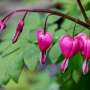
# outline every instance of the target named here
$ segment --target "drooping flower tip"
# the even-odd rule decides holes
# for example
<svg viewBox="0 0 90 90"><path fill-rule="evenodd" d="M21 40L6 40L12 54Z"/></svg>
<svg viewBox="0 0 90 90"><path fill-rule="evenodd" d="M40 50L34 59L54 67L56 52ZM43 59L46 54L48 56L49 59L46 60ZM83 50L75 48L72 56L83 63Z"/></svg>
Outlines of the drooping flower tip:
<svg viewBox="0 0 90 90"><path fill-rule="evenodd" d="M68 67L69 57L68 59L66 58L65 58L61 66L61 71L64 73L67 69Z"/></svg>
<svg viewBox="0 0 90 90"><path fill-rule="evenodd" d="M40 54L40 64L43 65L44 64L46 60L45 59L45 51L41 51Z"/></svg>
<svg viewBox="0 0 90 90"><path fill-rule="evenodd" d="M88 72L88 62L85 58L83 65L82 66L82 71L84 75L85 73L85 76Z"/></svg>
<svg viewBox="0 0 90 90"><path fill-rule="evenodd" d="M0 32L2 32L6 27L6 26L1 20L0 22Z"/></svg>

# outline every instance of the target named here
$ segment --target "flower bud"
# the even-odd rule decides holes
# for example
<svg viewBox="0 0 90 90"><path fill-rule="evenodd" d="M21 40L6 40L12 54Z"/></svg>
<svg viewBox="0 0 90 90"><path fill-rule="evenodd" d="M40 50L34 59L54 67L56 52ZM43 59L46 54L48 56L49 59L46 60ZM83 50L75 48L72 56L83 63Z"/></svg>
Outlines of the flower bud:
<svg viewBox="0 0 90 90"><path fill-rule="evenodd" d="M14 35L12 39L12 43L15 43L17 40L22 31L24 24L25 23L21 20L18 24L18 25L14 34Z"/></svg>
<svg viewBox="0 0 90 90"><path fill-rule="evenodd" d="M45 53L46 51L50 46L52 42L52 37L50 33L48 32L47 31L44 35L44 31L41 29L40 28L37 32L37 38L39 46L41 52L41 56L40 54L41 58L40 60L43 65L45 62Z"/></svg>
<svg viewBox="0 0 90 90"><path fill-rule="evenodd" d="M0 32L2 32L6 27L6 26L1 20L0 22Z"/></svg>

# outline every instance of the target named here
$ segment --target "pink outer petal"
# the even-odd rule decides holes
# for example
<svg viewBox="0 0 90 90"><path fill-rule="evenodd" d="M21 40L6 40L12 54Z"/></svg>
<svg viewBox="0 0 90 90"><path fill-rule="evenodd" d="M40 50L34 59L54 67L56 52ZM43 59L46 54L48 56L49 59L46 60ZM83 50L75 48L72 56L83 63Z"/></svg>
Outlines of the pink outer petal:
<svg viewBox="0 0 90 90"><path fill-rule="evenodd" d="M79 49L80 51L83 50L84 42L82 38L78 36L74 37L77 38L78 38L79 44Z"/></svg>
<svg viewBox="0 0 90 90"><path fill-rule="evenodd" d="M76 36L78 36L82 38L87 38L87 35L85 33L81 33Z"/></svg>
<svg viewBox="0 0 90 90"><path fill-rule="evenodd" d="M60 40L59 43L62 54L67 58L68 58L73 45L73 43L70 36L68 35L63 35Z"/></svg>
<svg viewBox="0 0 90 90"><path fill-rule="evenodd" d="M88 59L85 59L83 64L82 67L83 74L87 74L88 72Z"/></svg>
<svg viewBox="0 0 90 90"><path fill-rule="evenodd" d="M87 40L87 44L86 49L87 47L86 51L87 49L86 53L87 51L86 55L87 53L86 58L89 59L90 57L90 40Z"/></svg>
<svg viewBox="0 0 90 90"><path fill-rule="evenodd" d="M65 58L61 66L61 70L63 73L67 70L68 66L69 59Z"/></svg>
<svg viewBox="0 0 90 90"><path fill-rule="evenodd" d="M80 50L81 54L86 58L87 54L87 43L88 39L87 41L87 35L85 33L81 33L76 36L78 36L82 38L84 42L83 48ZM89 48L88 47L88 49L89 49Z"/></svg>
<svg viewBox="0 0 90 90"><path fill-rule="evenodd" d="M76 54L78 53L79 49L79 44L80 46L79 39L77 38L73 38L75 39L71 42L73 42L72 49L70 52L69 57L70 58Z"/></svg>
<svg viewBox="0 0 90 90"><path fill-rule="evenodd" d="M52 37L50 33L48 32L45 33L45 35L44 35L44 31L41 29L40 28L37 32L37 37L39 45L39 47L41 51L46 50L49 48L52 42Z"/></svg>

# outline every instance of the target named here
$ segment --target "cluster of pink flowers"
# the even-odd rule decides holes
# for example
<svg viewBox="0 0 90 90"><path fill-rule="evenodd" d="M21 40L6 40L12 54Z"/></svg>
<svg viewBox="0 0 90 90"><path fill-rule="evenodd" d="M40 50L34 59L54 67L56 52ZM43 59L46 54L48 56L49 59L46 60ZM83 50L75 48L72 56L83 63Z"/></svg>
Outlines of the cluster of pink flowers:
<svg viewBox="0 0 90 90"><path fill-rule="evenodd" d="M68 35L66 35L62 36L59 43L61 51L62 51L62 53L65 57L64 61L61 66L62 73L63 72L65 72L66 71L68 67L68 62L70 57L71 58L72 57L80 51L81 53L85 58L84 62L82 66L82 68L83 74L87 74L88 72L88 60L90 57L90 40L88 36L84 33L82 33L78 34L75 38L74 36L74 39L70 39L72 38Z"/></svg>
<svg viewBox="0 0 90 90"><path fill-rule="evenodd" d="M61 70L63 73L67 70L68 66L69 58L73 57L75 55L80 51L81 53L85 58L84 62L82 66L82 70L84 74L87 74L88 70L88 60L90 57L90 40L88 36L84 33L81 33L76 36L77 37L72 38L68 35L63 35L60 39L59 43L62 54L66 57L65 58L61 66ZM37 32L37 37L39 46L41 53L40 61L42 65L43 64L45 63L45 53L46 51L50 46L52 42L52 37L50 33L48 32L47 31L44 35L44 31L41 29L40 28Z"/></svg>
<svg viewBox="0 0 90 90"><path fill-rule="evenodd" d="M75 55L80 51L81 53L85 58L84 62L82 66L82 70L84 74L87 74L88 72L88 61L90 57L90 34L89 36L85 35L87 34L81 33L79 34L75 37L73 37L72 38L68 35L63 35L60 40L59 42L60 48L62 53L65 57L64 61L61 66L61 70L63 73L67 70L68 66L69 58L73 57ZM47 18L51 15L53 14L49 14L46 19L45 24L44 32L42 29L39 29L37 32L37 38L40 50L41 51L40 56L40 63L43 64L44 64L46 60L45 59L46 50L49 48L52 42L52 37L50 33L48 32L46 32L46 24ZM14 35L12 39L12 43L14 44L17 40L21 33L24 25L24 20L27 13L28 12L26 12L22 20L19 21L21 22L19 22ZM6 24L5 26L6 21L11 17L9 16L5 22L4 19L0 21L0 32L6 28ZM76 23L78 20L78 18L75 23L73 34L73 36L75 35L74 34Z"/></svg>

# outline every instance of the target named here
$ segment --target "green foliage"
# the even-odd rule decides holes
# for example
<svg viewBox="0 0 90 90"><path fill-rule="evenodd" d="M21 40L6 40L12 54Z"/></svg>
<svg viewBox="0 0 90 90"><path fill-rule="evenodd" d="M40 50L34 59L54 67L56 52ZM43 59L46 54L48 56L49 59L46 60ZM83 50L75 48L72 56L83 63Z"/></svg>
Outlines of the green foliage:
<svg viewBox="0 0 90 90"><path fill-rule="evenodd" d="M49 57L52 63L54 64L58 59L61 54L61 51L59 46L59 42L55 43L55 44L51 49L49 55ZM58 52L58 53L57 54L57 52Z"/></svg>
<svg viewBox="0 0 90 90"><path fill-rule="evenodd" d="M36 34L38 29L43 29L44 27L45 19L47 15L46 13L43 18L39 13L31 13L31 15L27 15L27 17L25 19L25 24L22 32L18 40L15 44L12 44L11 40L15 31L15 30L17 26L18 21L17 20L11 23L10 27L3 31L3 34L1 38L0 48L0 52L2 53L0 56L0 72L1 70L0 79L0 86L3 82L3 84L7 84L10 79L10 78L17 83L20 75L22 71L23 65L25 63L29 70L34 71L35 68L38 62L39 58L40 51L38 47L37 37ZM54 14L54 18L52 15L48 20L47 27L47 31L49 31L52 35L54 38L54 35L58 26L57 25L55 22L60 18L62 17L56 16ZM54 48L54 51L57 45L58 47L59 53L55 58L55 59L54 61L51 56L51 60L54 62L56 62L57 61L61 53L58 42L52 49L53 50ZM66 11L62 11L62 12L67 13ZM55 9L53 9L57 11L59 10ZM53 42L55 42L54 39ZM51 55L53 55L52 53Z"/></svg>
<svg viewBox="0 0 90 90"><path fill-rule="evenodd" d="M45 18L46 18L48 14L44 14L44 16L41 15L37 13L32 13L32 14L27 16L25 19L25 25L24 27L21 35L17 42L14 44L11 43L11 38L13 37L14 31L16 27L18 22L16 20L13 24L15 25L11 25L9 29L8 27L8 30L4 31L3 37L1 37L0 50L0 51L2 54L0 56L0 86L3 82L3 84L7 84L10 79L10 78L17 83L20 75L21 74L24 63L25 63L29 70L34 71L35 68L37 64L39 59L39 55L40 51L38 47L38 43L36 34L38 29L42 29L44 28ZM59 41L62 36L66 34L69 34L72 38L73 28L74 30L74 25L75 23L69 20L64 20L61 25L61 28L58 29L58 25L57 25L56 21L58 21L61 17L53 15L49 17L47 23L47 31L51 33L53 38L53 42L51 47L48 49L49 55L49 57L48 57L53 64L56 63L60 63L64 58L64 57L61 53L61 51L59 45ZM83 85L81 78L85 76L83 74L82 76L81 67L83 62L83 58L79 51L79 53L74 56L75 57L70 58L69 67L68 65L68 70L64 73L60 72L62 71L60 70L58 77L60 81L60 88L64 90L72 90L71 84L73 86L77 84L75 83L80 83L80 85ZM42 90L46 89L45 87L52 82L48 82L51 80L46 76L44 76L46 74L42 74L42 75L39 76L38 74L37 78L38 78L41 80L39 84L36 84L36 87L35 87L30 90ZM83 32L87 34L89 33L89 30L77 24L76 26L75 33L75 37L78 33ZM85 21L84 20L81 14L78 18L83 21ZM60 10L59 11L63 13L67 13L69 11ZM89 16L90 11L87 12L88 18ZM48 79L45 82L45 77ZM45 84L44 88L41 86ZM47 90L52 90L54 89L49 89L47 88ZM58 11L57 9L53 9L53 10ZM73 0L71 3L74 2ZM75 14L76 16L78 13ZM65 0L63 1L67 2ZM78 8L74 9L77 10L77 9ZM73 15L74 13L72 11ZM10 31L9 32L9 33L6 32ZM79 89L81 86L79 87L78 85ZM69 1L68 3L70 3ZM71 7L70 5L69 7ZM43 82L42 80L43 78ZM40 84L40 88L39 86Z"/></svg>
<svg viewBox="0 0 90 90"><path fill-rule="evenodd" d="M25 68L24 68L20 77L19 82L18 84L14 82L11 80L10 81L8 84L3 86L4 90L58 90L59 86L55 81L56 81L56 77L52 78L53 77L50 77L49 73L45 71L44 72L40 72L34 71L34 73L31 72Z"/></svg>
<svg viewBox="0 0 90 90"><path fill-rule="evenodd" d="M39 54L40 50L39 49L36 45L32 44L28 45L30 44L28 44L24 52L24 61L28 68L32 71L34 71L35 68L38 62L39 58Z"/></svg>
<svg viewBox="0 0 90 90"><path fill-rule="evenodd" d="M72 15L77 15L81 13L80 9L78 5L77 0L52 0L52 4L59 4L60 3L61 8L62 8L69 11L69 13L67 14ZM90 9L89 4L90 6L90 1L88 0L81 0L81 2L85 10L89 10Z"/></svg>

